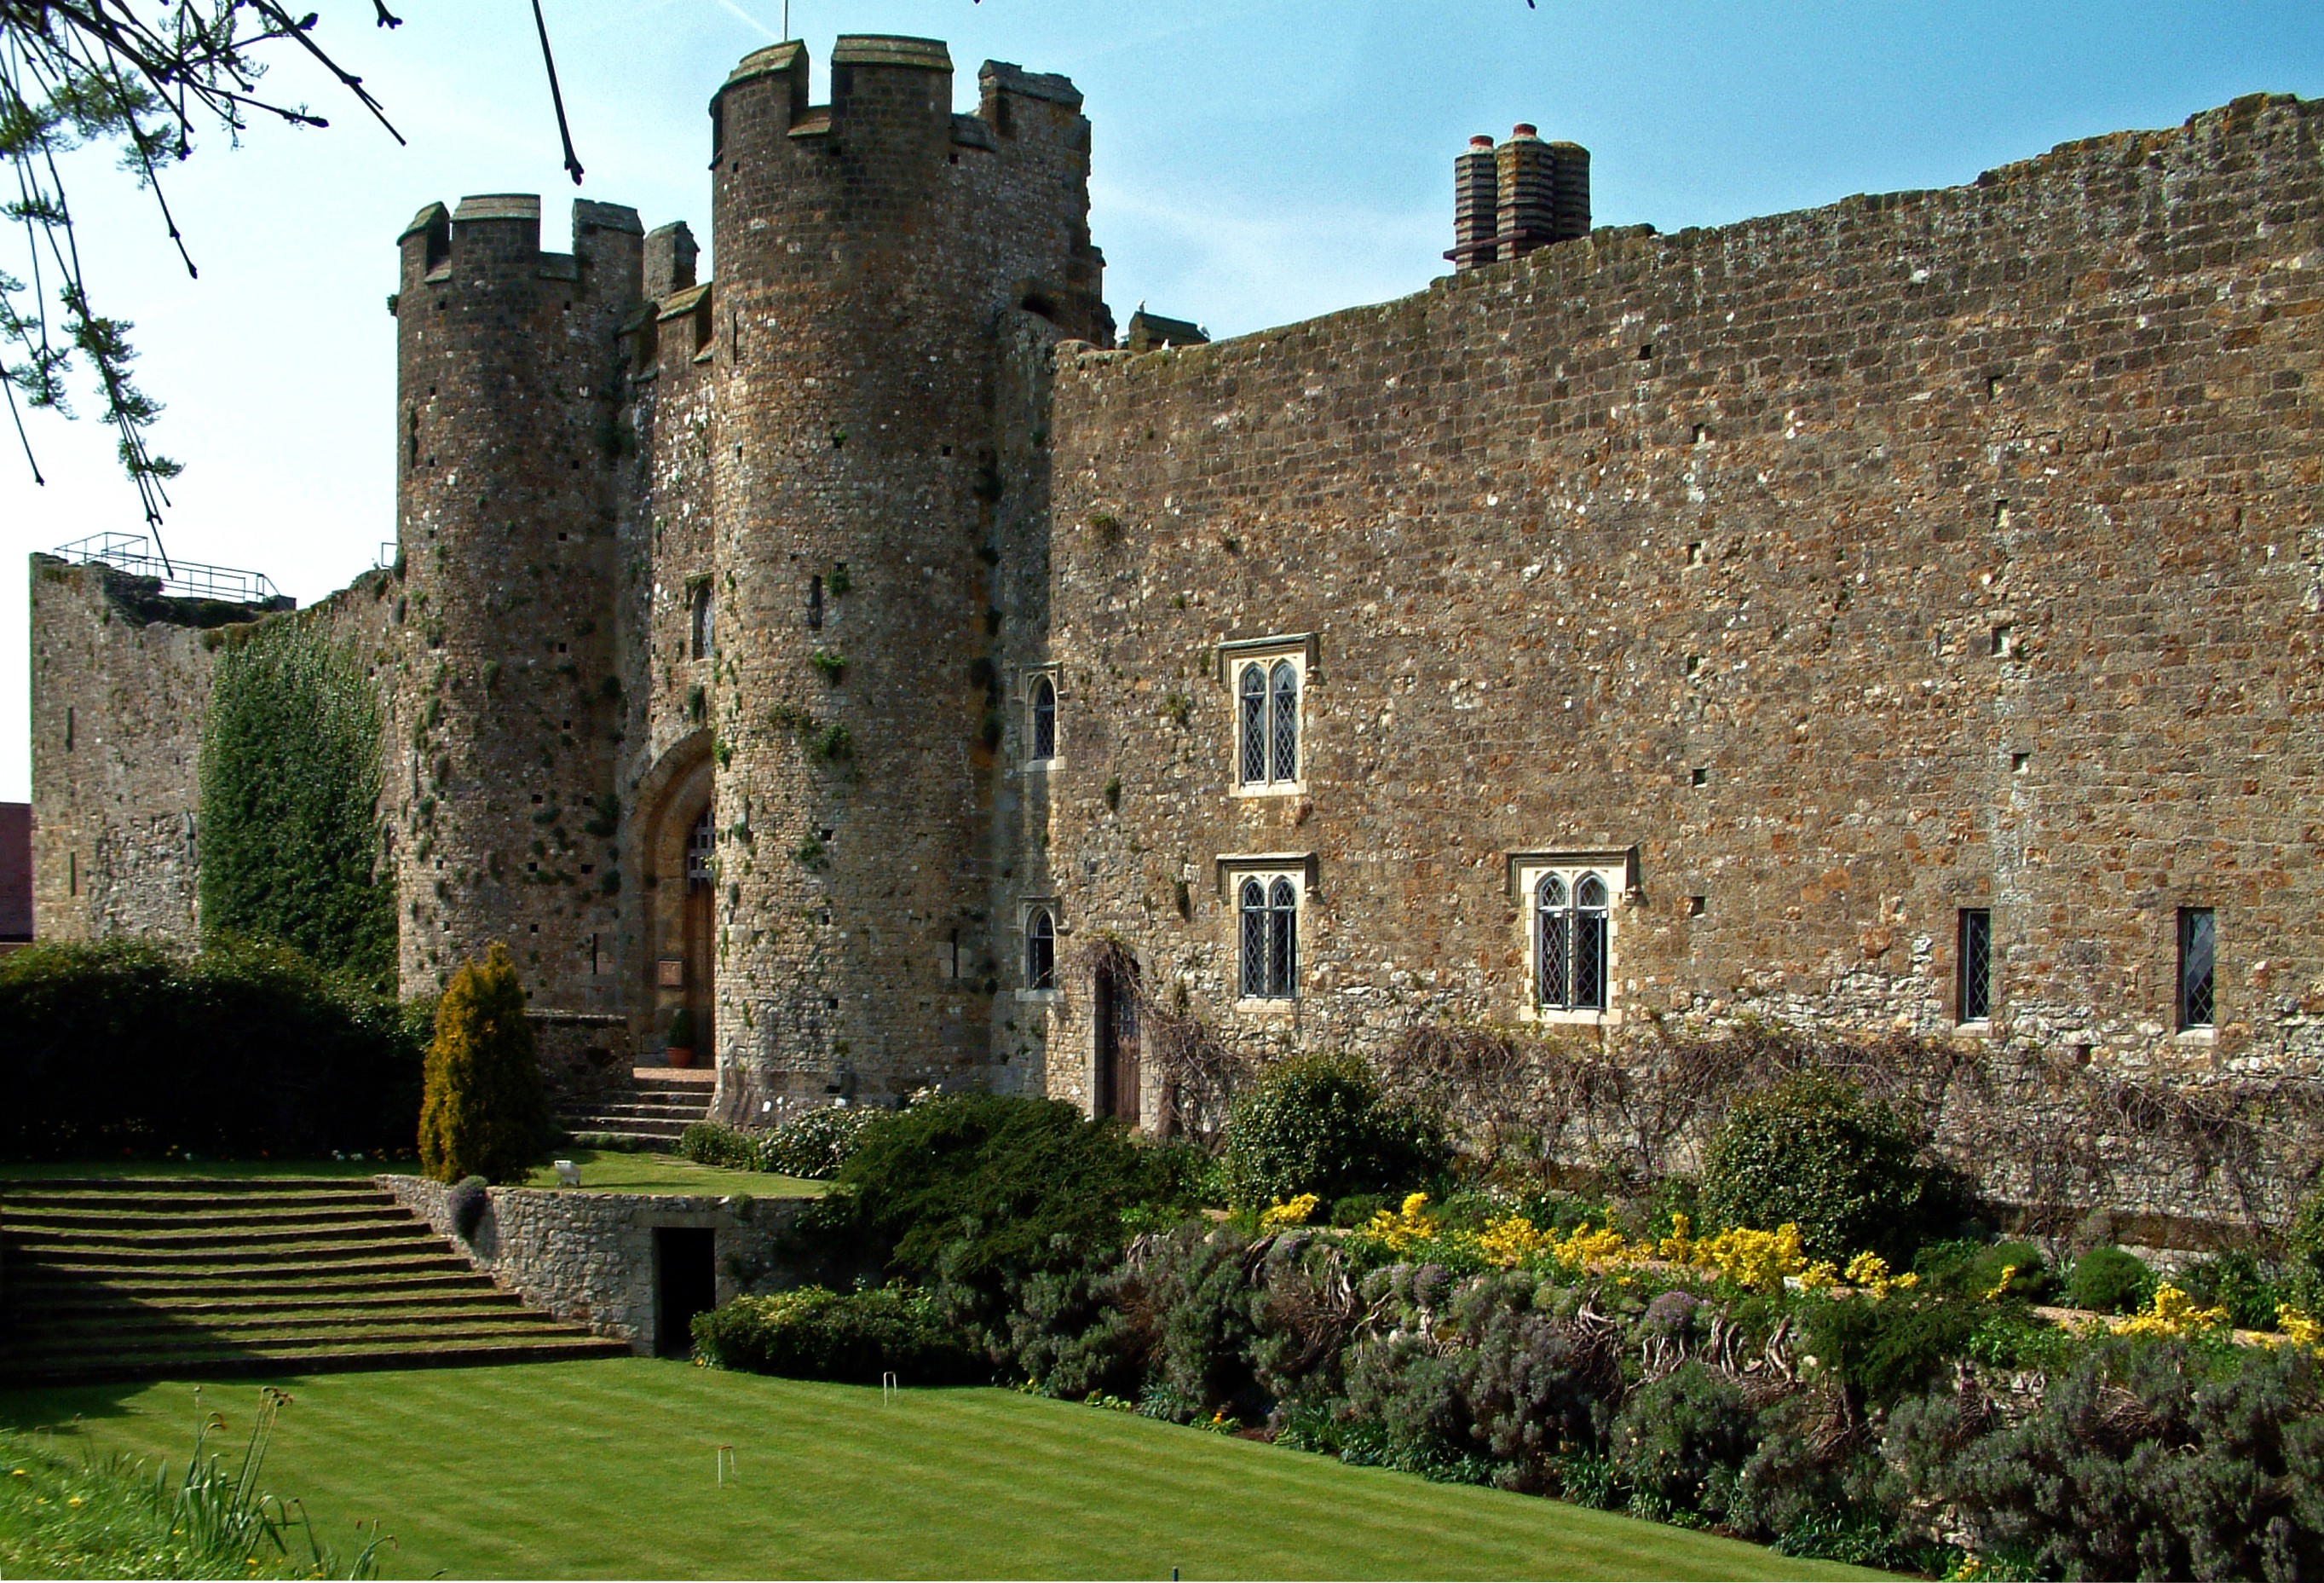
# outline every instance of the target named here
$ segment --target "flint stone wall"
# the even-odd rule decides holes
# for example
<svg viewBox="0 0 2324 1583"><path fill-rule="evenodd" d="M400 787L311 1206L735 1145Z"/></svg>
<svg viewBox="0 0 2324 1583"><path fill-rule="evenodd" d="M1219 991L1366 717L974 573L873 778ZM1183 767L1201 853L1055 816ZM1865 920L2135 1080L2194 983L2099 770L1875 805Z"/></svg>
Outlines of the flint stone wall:
<svg viewBox="0 0 2324 1583"><path fill-rule="evenodd" d="M427 1221L495 1282L535 1307L650 1355L656 1334L655 1229L661 1227L709 1227L715 1233L716 1301L798 1283L779 1255L779 1245L809 1199L753 1199L741 1206L734 1198L646 1195L494 1187L473 1244L459 1240L447 1205L450 1188L423 1177L385 1174L377 1180L400 1203Z"/></svg>

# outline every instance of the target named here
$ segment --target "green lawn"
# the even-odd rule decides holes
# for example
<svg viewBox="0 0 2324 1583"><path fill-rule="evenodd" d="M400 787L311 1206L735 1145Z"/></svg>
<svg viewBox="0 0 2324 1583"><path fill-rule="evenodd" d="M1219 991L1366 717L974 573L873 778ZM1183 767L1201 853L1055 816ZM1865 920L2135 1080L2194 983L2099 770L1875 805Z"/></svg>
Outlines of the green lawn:
<svg viewBox="0 0 2324 1583"><path fill-rule="evenodd" d="M876 1390L766 1379L644 1358L500 1368L326 1375L295 1381L264 1471L267 1487L304 1500L327 1542L352 1553L358 1519L376 1519L399 1541L383 1572L403 1577L990 1577L1207 1578L1508 1577L1734 1578L1875 1576L1667 1527L1489 1489L1451 1486L1090 1408L990 1389L905 1391L890 1404ZM182 1458L197 1417L189 1385L167 1384L0 1393L0 1424L78 1424L59 1442ZM205 1391L202 1409L225 1412L238 1446L257 1386L239 1381ZM722 1445L735 1459L723 1487L716 1468Z"/></svg>
<svg viewBox="0 0 2324 1583"><path fill-rule="evenodd" d="M568 1149L558 1151L558 1158L571 1159L579 1169L583 1190L633 1193L678 1193L714 1196L748 1194L755 1198L793 1198L818 1196L826 1190L826 1183L781 1175L705 1166L675 1155L606 1150ZM527 1182L530 1187L553 1188L558 1184L553 1164L537 1167Z"/></svg>

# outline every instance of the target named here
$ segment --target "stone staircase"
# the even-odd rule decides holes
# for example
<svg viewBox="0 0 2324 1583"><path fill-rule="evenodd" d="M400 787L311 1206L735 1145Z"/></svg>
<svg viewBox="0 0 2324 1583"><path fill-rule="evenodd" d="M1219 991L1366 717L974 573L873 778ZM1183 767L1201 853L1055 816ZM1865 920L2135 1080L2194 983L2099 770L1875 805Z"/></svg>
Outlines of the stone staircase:
<svg viewBox="0 0 2324 1583"><path fill-rule="evenodd" d="M596 1103L595 1110L559 1116L560 1121L580 1144L623 1149L670 1151L687 1125L707 1119L715 1088L715 1071L665 1068L634 1068L629 1090Z"/></svg>
<svg viewBox="0 0 2324 1583"><path fill-rule="evenodd" d="M141 1377L500 1364L625 1355L627 1347L531 1310L475 1269L454 1246L367 1178L34 1180L0 1185L0 1386Z"/></svg>

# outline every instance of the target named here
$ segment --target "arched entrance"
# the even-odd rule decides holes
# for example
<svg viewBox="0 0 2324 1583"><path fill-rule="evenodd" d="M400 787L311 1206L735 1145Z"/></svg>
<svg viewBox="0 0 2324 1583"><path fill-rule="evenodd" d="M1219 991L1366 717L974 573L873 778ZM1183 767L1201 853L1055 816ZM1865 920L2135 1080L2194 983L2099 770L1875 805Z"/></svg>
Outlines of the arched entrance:
<svg viewBox="0 0 2324 1583"><path fill-rule="evenodd" d="M644 935L649 947L636 1036L642 1063L660 1063L673 1022L683 1008L694 1025L692 1047L700 1066L715 1066L715 975L714 771L710 733L701 731L673 745L643 781L640 796Z"/></svg>

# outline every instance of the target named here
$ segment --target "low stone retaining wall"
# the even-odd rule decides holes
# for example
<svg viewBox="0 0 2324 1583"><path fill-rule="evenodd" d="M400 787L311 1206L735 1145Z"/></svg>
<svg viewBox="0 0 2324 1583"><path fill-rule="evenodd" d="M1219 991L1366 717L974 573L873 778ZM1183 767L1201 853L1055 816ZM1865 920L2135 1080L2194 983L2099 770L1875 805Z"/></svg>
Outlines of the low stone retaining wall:
<svg viewBox="0 0 2324 1583"><path fill-rule="evenodd" d="M383 1175L377 1180L399 1202L428 1221L497 1282L535 1306L650 1355L655 1350L658 1314L656 1231L664 1228L707 1228L714 1234L716 1301L798 1283L780 1255L782 1240L809 1200L671 1196L494 1187L473 1242L463 1242L453 1226L447 1185L413 1175Z"/></svg>

